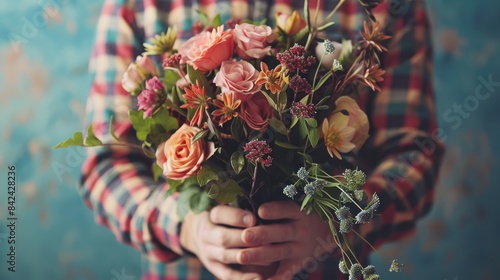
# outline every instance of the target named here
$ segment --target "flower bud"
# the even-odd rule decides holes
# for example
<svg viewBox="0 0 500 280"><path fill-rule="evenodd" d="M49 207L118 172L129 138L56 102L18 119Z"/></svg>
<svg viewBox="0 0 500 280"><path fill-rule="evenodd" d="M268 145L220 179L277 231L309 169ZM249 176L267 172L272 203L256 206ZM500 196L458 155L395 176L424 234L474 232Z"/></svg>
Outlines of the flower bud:
<svg viewBox="0 0 500 280"><path fill-rule="evenodd" d="M276 13L276 25L282 30L289 36L292 36L296 34L306 27L306 23L305 21L296 10L291 14L292 15L279 12Z"/></svg>

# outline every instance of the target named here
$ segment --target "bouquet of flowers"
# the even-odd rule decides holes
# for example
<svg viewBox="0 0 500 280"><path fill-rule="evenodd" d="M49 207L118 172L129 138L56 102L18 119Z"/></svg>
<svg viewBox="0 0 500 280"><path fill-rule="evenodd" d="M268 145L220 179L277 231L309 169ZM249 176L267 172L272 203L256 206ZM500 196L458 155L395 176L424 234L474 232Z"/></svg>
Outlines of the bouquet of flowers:
<svg viewBox="0 0 500 280"><path fill-rule="evenodd" d="M331 165L341 165L343 156L361 147L368 137L369 125L368 119L353 97L359 87L366 86L376 92L384 73L379 64L379 54L386 50L381 43L389 37L382 34L377 23L365 23L362 39L354 44L350 41L332 42L321 36L322 32L333 25L330 19L344 1L340 1L337 7L318 24L317 15L312 17L305 1L304 18L296 11L290 15L277 13L275 29L262 22L251 22L232 19L223 24L218 16L210 20L202 13L196 26L197 34L176 48L176 29L172 27L144 44L146 51L131 64L123 77L122 85L137 102L137 109L129 111L130 120L145 153L156 160L153 169L157 178L163 175L169 185L169 192L180 192L180 204L179 213L182 217L190 209L195 212L203 211L215 204L230 204L256 211L259 204L270 200L293 199L301 204L301 209L308 213L317 212L328 225L342 253L339 269L350 276L363 275L364 279L379 279L372 266L363 268L353 255L346 235L355 223L368 223L381 202L375 193L369 201L362 187L365 181L365 173L356 169L347 169L342 175L332 174ZM73 145L94 146L103 144L95 136L90 125L86 138L80 132L55 147L65 147ZM157 68L151 56L162 58L162 69ZM371 6L363 2L369 14Z"/></svg>

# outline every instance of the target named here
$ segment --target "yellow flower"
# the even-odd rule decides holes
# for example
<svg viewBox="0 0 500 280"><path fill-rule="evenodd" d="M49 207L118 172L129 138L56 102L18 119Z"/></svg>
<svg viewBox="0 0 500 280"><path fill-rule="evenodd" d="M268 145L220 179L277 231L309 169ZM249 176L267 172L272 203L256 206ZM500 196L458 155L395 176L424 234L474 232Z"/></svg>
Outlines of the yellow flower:
<svg viewBox="0 0 500 280"><path fill-rule="evenodd" d="M288 84L288 76L286 76L286 70L281 63L272 70L269 70L268 66L262 61L260 65L262 69L255 83L260 86L260 85L264 84L266 89L272 91L270 92L274 94L282 91L284 84Z"/></svg>
<svg viewBox="0 0 500 280"><path fill-rule="evenodd" d="M341 118L337 119L333 115L329 122L328 118L325 118L322 125L322 132L324 139L325 145L327 148L328 152L333 159L334 154L338 159L342 159L342 158L339 152L344 153L350 152L354 149L355 145L351 141L354 135L355 129L347 125L347 118Z"/></svg>
<svg viewBox="0 0 500 280"><path fill-rule="evenodd" d="M292 36L296 34L306 27L306 23L305 21L296 10L291 15L279 12L276 13L276 24L283 32L289 36Z"/></svg>
<svg viewBox="0 0 500 280"><path fill-rule="evenodd" d="M237 99L235 100L234 96L234 92L230 91L221 94L222 102L218 100L213 100L214 105L220 109L213 110L212 115L215 116L221 116L219 121L219 125L222 126L226 122L230 120L234 117L238 117L238 112L236 111L241 104L241 100Z"/></svg>

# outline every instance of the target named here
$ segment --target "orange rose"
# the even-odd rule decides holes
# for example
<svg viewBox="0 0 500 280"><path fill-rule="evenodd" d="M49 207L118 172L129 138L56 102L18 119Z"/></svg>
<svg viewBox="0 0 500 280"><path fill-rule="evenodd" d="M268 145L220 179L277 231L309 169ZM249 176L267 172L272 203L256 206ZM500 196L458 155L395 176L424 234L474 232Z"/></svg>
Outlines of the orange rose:
<svg viewBox="0 0 500 280"><path fill-rule="evenodd" d="M342 96L335 101L336 107L335 112L342 110L346 110L349 114L348 116L338 113L334 113L330 119L331 122L333 118L348 118L347 126L354 127L355 131L354 135L351 141L359 149L369 137L369 124L368 119L364 111L360 109L359 105L357 103L353 98L346 96Z"/></svg>
<svg viewBox="0 0 500 280"><path fill-rule="evenodd" d="M214 143L205 141L205 139L200 139L191 145L191 141L194 136L201 129L184 124L165 142L159 145L156 154L157 163L163 170L163 175L167 178L175 180L179 180L187 178L197 174L201 167L201 164L214 154L215 150Z"/></svg>

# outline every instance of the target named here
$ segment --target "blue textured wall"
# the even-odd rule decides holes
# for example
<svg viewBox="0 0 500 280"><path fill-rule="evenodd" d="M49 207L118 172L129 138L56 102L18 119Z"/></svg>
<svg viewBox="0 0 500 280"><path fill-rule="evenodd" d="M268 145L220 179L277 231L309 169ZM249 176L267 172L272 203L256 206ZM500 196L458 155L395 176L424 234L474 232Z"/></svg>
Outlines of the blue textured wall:
<svg viewBox="0 0 500 280"><path fill-rule="evenodd" d="M2 1L0 8L0 187L0 279L139 279L139 256L134 250L117 243L109 231L95 224L91 213L83 204L75 189L84 152L78 149L52 151L51 146L78 129L81 125L89 83L86 71L95 26L102 1L92 0L24 0L20 1ZM500 81L499 38L497 28L500 3L486 0L467 1L459 0L453 1L435 0L428 3L434 29L435 57L435 76L438 117L442 129L441 136L448 146L439 187L436 194L436 204L429 216L419 225L417 234L407 240L385 246L382 251L389 258L396 257L407 264L403 274L381 273L384 279L495 279L495 271L500 265L500 247L497 238L500 226L497 202L500 195L499 148L500 126L498 111L500 88L499 84L486 87L484 80ZM17 273L7 271L7 211L7 168L10 164L17 167ZM380 256L375 255L372 260L381 268L386 265ZM454 111L457 105L463 106L465 112L461 115Z"/></svg>

